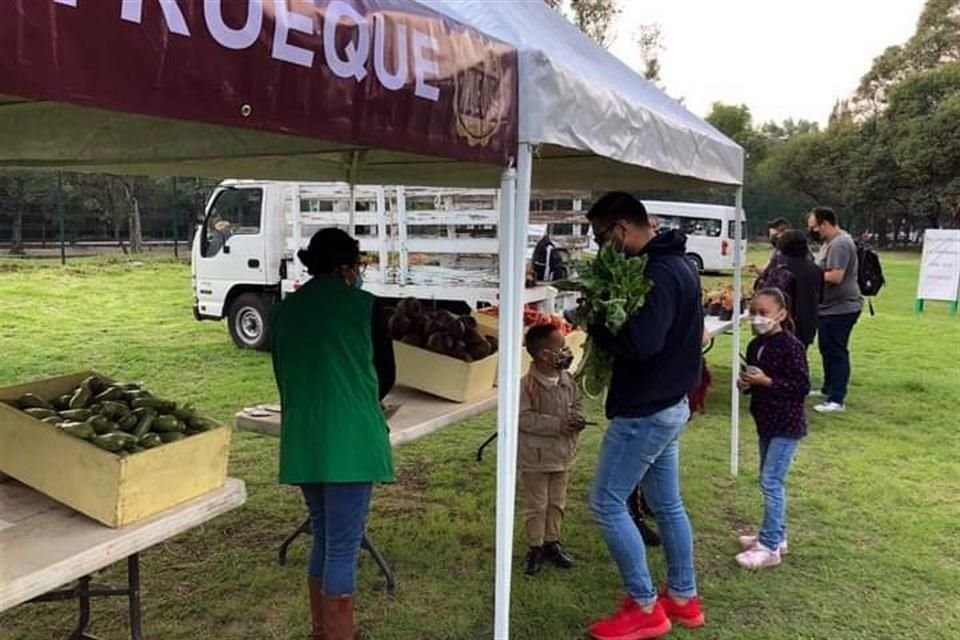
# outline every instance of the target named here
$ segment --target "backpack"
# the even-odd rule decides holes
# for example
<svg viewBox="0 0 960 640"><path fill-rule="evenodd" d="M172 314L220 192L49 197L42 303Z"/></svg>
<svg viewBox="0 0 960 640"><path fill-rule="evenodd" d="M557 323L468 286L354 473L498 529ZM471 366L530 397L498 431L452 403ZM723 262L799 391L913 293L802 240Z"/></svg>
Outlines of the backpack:
<svg viewBox="0 0 960 640"><path fill-rule="evenodd" d="M885 283L882 267L878 254L872 246L860 241L856 241L858 264L858 270L857 279L861 294L865 296L873 296L877 295Z"/></svg>

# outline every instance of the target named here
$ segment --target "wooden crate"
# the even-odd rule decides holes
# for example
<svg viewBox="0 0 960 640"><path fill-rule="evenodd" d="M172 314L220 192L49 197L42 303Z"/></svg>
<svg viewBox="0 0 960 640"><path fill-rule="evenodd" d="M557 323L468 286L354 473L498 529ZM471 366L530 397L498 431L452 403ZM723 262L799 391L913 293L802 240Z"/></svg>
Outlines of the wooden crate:
<svg viewBox="0 0 960 640"><path fill-rule="evenodd" d="M397 369L397 384L402 385L457 402L466 402L476 399L492 389L496 380L498 365L498 356L494 354L484 359L468 363L458 359L395 341L394 346Z"/></svg>
<svg viewBox="0 0 960 640"><path fill-rule="evenodd" d="M225 484L231 429L222 427L122 458L63 432L57 427L35 419L1 401L13 401L26 393L33 393L49 400L72 390L90 374L110 379L92 371L0 388L0 471L66 505L111 527L121 527L149 517L180 503L221 487Z"/></svg>

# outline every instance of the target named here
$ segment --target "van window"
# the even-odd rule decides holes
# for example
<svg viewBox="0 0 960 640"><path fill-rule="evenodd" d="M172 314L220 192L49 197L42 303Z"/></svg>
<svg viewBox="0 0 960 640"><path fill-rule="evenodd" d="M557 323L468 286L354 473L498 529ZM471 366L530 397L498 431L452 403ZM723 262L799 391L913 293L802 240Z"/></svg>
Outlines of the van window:
<svg viewBox="0 0 960 640"><path fill-rule="evenodd" d="M660 230L678 229L688 236L696 236L718 238L721 236L722 228L722 220L714 219L687 217L654 214L659 221L659 226Z"/></svg>
<svg viewBox="0 0 960 640"><path fill-rule="evenodd" d="M261 223L261 209L263 190L259 188L228 188L219 192L207 217L202 253L203 257L211 257L219 253L232 235L256 235L260 233Z"/></svg>

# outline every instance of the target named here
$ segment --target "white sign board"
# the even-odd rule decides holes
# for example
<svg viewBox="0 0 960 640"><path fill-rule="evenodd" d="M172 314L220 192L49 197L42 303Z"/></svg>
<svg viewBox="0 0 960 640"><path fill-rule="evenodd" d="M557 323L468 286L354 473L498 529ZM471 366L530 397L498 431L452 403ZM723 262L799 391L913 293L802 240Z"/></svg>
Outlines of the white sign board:
<svg viewBox="0 0 960 640"><path fill-rule="evenodd" d="M921 266L917 297L918 299L956 302L958 298L958 289L960 289L960 230L927 229L924 234Z"/></svg>

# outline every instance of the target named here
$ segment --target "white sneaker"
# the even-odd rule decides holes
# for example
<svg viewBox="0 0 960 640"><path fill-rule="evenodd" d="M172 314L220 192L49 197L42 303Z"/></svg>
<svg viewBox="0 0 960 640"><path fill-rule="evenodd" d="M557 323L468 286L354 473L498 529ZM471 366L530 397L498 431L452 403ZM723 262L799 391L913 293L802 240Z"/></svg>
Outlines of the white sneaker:
<svg viewBox="0 0 960 640"><path fill-rule="evenodd" d="M774 567L780 565L782 561L781 554L778 550L771 550L759 544L755 547L741 553L736 556L736 560L739 565L745 569L756 570Z"/></svg>
<svg viewBox="0 0 960 640"><path fill-rule="evenodd" d="M845 406L841 404L834 402L828 402L819 404L814 407L814 410L820 413L837 413L845 411Z"/></svg>
<svg viewBox="0 0 960 640"><path fill-rule="evenodd" d="M760 544L757 536L753 535L743 535L738 537L738 541L740 546L743 551L748 551L755 548ZM782 557L789 554L789 549L787 539L786 539L777 547Z"/></svg>

